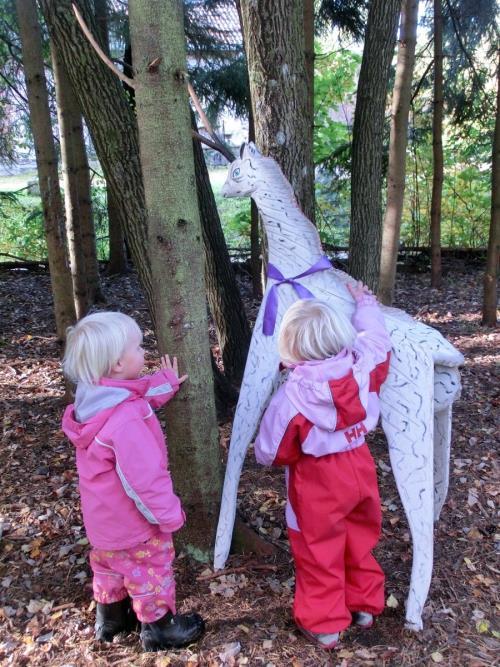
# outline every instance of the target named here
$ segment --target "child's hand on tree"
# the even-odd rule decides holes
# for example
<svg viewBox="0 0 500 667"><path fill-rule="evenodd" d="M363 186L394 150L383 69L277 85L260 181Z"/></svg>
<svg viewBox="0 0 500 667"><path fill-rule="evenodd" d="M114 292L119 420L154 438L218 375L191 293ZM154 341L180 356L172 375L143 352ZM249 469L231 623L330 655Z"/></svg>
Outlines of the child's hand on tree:
<svg viewBox="0 0 500 667"><path fill-rule="evenodd" d="M372 292L367 286L362 283L362 281L358 281L356 284L346 283L346 286L351 295L356 302L360 301L364 296L368 295L373 296Z"/></svg>
<svg viewBox="0 0 500 667"><path fill-rule="evenodd" d="M163 355L160 359L161 366L162 370L168 370L174 373L178 380L180 385L188 378L188 374L179 377L178 369L178 365L177 358L173 357L172 363L169 356L170 355Z"/></svg>

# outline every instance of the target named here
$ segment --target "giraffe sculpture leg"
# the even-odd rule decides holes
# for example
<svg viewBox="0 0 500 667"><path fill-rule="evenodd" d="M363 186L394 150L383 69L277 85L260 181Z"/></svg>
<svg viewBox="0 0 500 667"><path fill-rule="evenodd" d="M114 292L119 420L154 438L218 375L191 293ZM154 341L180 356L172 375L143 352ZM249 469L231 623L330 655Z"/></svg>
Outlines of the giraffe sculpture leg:
<svg viewBox="0 0 500 667"><path fill-rule="evenodd" d="M460 376L456 367L447 367L439 365L435 366L434 390L434 519L438 520L447 495L449 483L450 451L451 445L451 427L452 405L457 398L460 390Z"/></svg>
<svg viewBox="0 0 500 667"><path fill-rule="evenodd" d="M279 380L277 347L273 339L253 336L233 424L232 435L229 449L214 551L214 569L223 569L229 554L236 512L238 486L247 449L255 434L262 413ZM255 328L263 325L258 321Z"/></svg>
<svg viewBox="0 0 500 667"><path fill-rule="evenodd" d="M382 394L382 425L387 438L392 469L411 533L413 545L413 558L410 587L406 605L406 615L407 627L416 630L422 629L422 613L431 580L433 560L433 515L434 495L433 472L433 364L422 349L407 341L403 341L394 355L391 370L392 380L386 384Z"/></svg>
<svg viewBox="0 0 500 667"><path fill-rule="evenodd" d="M451 445L451 406L448 407L434 414L434 508L433 514L435 523L438 520L447 495L449 484L450 451Z"/></svg>

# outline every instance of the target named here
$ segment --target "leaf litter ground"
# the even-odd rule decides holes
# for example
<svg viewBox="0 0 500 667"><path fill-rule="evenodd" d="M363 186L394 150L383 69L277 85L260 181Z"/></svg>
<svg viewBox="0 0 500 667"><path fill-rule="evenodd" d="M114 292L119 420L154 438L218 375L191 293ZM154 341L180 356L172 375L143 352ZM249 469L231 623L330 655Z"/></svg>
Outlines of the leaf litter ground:
<svg viewBox="0 0 500 667"><path fill-rule="evenodd" d="M304 667L373 665L377 666L464 665L478 667L499 664L498 618L498 534L495 522L500 490L495 452L498 435L498 332L480 326L481 270L456 264L448 267L441 293L428 287L428 274L399 276L396 303L424 322L436 327L465 354L462 396L454 411L450 492L435 532L435 567L421 634L404 630L404 607L411 567L411 543L408 528L391 472L383 435L377 431L369 441L378 468L384 519L383 536L376 553L387 575L387 607L372 629L362 632L348 629L338 649L328 654L310 645L296 630L289 614L293 592L293 572L284 523L284 488L282 471L259 468L249 452L239 492L239 511L243 519L276 548L275 557L231 555L224 573L218 573L180 553L176 563L180 612L197 608L208 621L204 640L186 650L141 654L137 634L117 638L104 648L93 641L94 608L87 561L88 545L81 523L73 450L60 431L64 390L59 363L60 350L54 336L49 277L43 270L26 272L0 271L0 398L1 438L0 665L129 665L165 667L169 665L251 665ZM103 279L109 307L134 315L144 329L150 369L156 368L155 340L135 275ZM243 273L239 278L250 317L255 317L258 304L250 299L248 281ZM231 425L229 421L220 427L222 452L227 446ZM213 351L218 353L212 329Z"/></svg>

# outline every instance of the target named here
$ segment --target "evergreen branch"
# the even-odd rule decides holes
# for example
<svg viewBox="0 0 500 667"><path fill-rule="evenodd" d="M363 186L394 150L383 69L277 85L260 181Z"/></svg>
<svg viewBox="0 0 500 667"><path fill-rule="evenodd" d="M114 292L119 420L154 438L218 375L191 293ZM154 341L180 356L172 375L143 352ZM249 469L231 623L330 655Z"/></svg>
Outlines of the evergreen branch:
<svg viewBox="0 0 500 667"><path fill-rule="evenodd" d="M433 60L432 58L427 67L419 81L411 98L410 103L412 105L414 100L418 94L423 83L434 63L434 58Z"/></svg>
<svg viewBox="0 0 500 667"><path fill-rule="evenodd" d="M0 71L0 76L4 81L10 89L12 89L25 104L29 104L27 99L10 80Z"/></svg>

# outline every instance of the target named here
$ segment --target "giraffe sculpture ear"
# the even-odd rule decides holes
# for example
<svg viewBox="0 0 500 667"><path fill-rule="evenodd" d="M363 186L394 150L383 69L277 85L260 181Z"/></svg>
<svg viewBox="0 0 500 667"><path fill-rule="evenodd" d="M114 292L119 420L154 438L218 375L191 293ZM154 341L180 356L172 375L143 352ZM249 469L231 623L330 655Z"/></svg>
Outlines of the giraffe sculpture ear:
<svg viewBox="0 0 500 667"><path fill-rule="evenodd" d="M248 142L246 145L245 150L244 152L251 158L261 157L261 153L258 150L254 142Z"/></svg>

